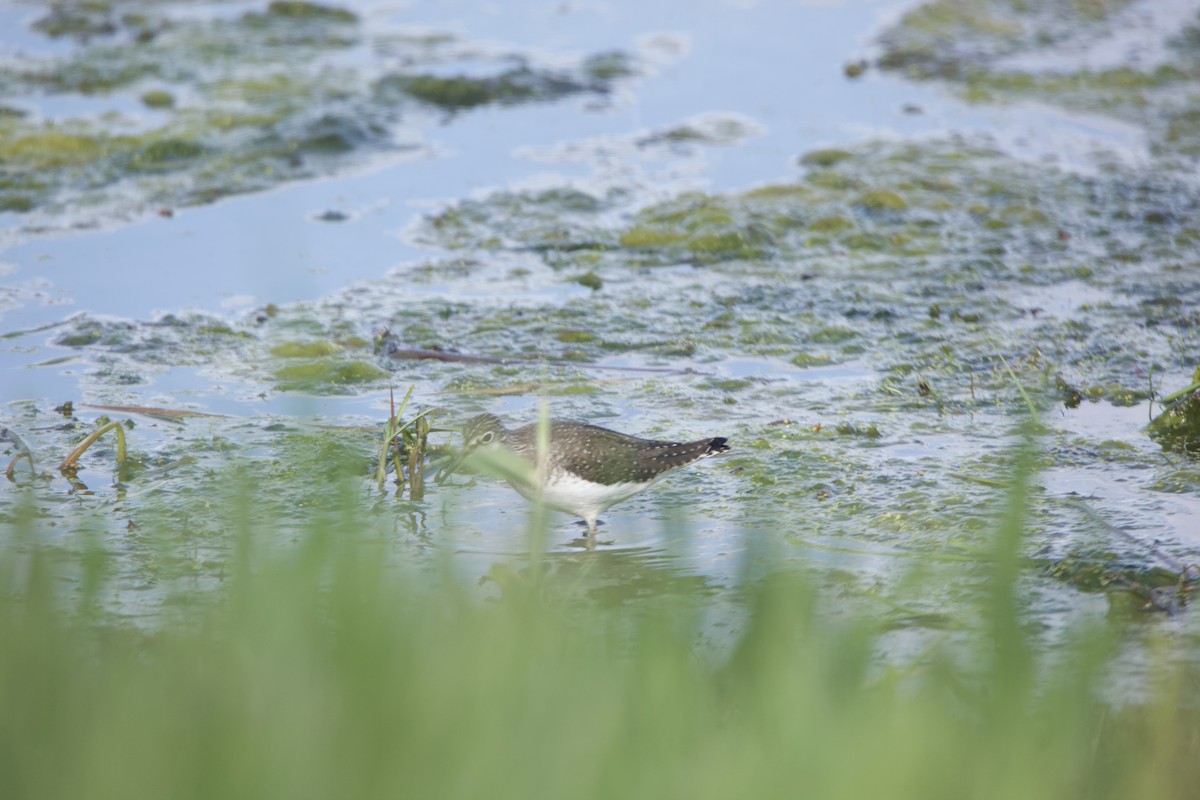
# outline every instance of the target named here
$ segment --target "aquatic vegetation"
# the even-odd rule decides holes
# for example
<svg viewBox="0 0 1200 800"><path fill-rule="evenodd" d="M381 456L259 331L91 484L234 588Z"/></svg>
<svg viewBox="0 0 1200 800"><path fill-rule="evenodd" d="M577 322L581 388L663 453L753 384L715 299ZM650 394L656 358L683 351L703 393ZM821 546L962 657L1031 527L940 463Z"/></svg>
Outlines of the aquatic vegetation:
<svg viewBox="0 0 1200 800"><path fill-rule="evenodd" d="M1118 594L1131 596L1141 603L1144 610L1162 610L1174 613L1180 612L1195 594L1197 574L1194 567L1182 572L1173 571L1159 565L1147 566L1139 562L1123 563L1117 554L1110 552L1097 553L1072 553L1046 566L1047 572L1057 579L1063 580L1086 591L1107 593L1115 602L1119 602Z"/></svg>
<svg viewBox="0 0 1200 800"><path fill-rule="evenodd" d="M316 340L314 341L285 341L272 346L269 351L272 356L283 358L316 358L334 355L342 350L334 342L326 340Z"/></svg>
<svg viewBox="0 0 1200 800"><path fill-rule="evenodd" d="M637 137L635 141L638 148L645 149L664 145L674 149L684 148L692 144L715 145L733 145L763 134L763 129L756 121L738 114L722 113L699 114L676 124L668 125Z"/></svg>
<svg viewBox="0 0 1200 800"><path fill-rule="evenodd" d="M521 392L520 387L560 383L562 374L460 374L431 362L400 361L368 344L384 326L398 349L442 353L451 365L457 353L493 360L592 363L623 354L663 359L764 357L805 369L865 363L882 376L884 395L852 399L860 407L882 409L894 402L951 413L973 413L1016 400L999 357L1010 363L1040 403L1061 403L1060 377L1087 399L1128 406L1150 396L1145 371L1171 369L1186 353L1179 343L1196 288L1166 268L1189 258L1189 212L1200 200L1184 185L1118 173L1090 178L1023 165L991 151L950 141L920 144L869 144L839 157L833 168L847 179L839 184L784 183L726 195L691 194L628 212L629 198L576 191L503 192L455 204L427 218L417 235L463 254L416 266L361 292L329 299L330 306L276 308L233 325L199 316L140 326L78 317L55 336L58 344L123 364L114 377L181 364L211 365L217 352L221 371L283 391L354 392L378 390L392 369L414 370L404 378L460 391ZM486 306L429 298L414 306L409 289L412 281L543 282L563 287L557 299ZM1132 302L1089 307L1086 314L1042 314L1039 306L1083 279L1104 297L1121 295ZM681 264L703 272L646 283L638 271ZM726 394L700 381L691 401L725 403ZM882 198L902 197L906 208L863 202L863 183ZM769 385L744 389L753 404L771 397ZM1146 336L1128 337L1130 325L1145 326ZM332 327L322 317L351 321ZM931 391L921 395L916 375Z"/></svg>
<svg viewBox="0 0 1200 800"><path fill-rule="evenodd" d="M324 5L298 0L272 0L268 6L265 16L298 19L323 20L342 23L353 23L358 21L358 16L351 11L336 6Z"/></svg>
<svg viewBox="0 0 1200 800"><path fill-rule="evenodd" d="M884 49L878 64L885 69L900 69L913 78L961 78L970 70L1015 53L1050 47L1072 38L1094 37L1104 32L1107 21L1130 0L1084 4L1073 0L1051 0L1037 4L1015 3L1004 0L930 0L906 12L897 23L879 36Z"/></svg>
<svg viewBox="0 0 1200 800"><path fill-rule="evenodd" d="M73 450L67 455L59 465L58 469L65 474L75 471L78 460L82 454L104 434L112 431L117 443L116 460L118 470L124 469L126 458L126 440L122 423L117 421L109 421L97 425L96 429L90 434Z"/></svg>
<svg viewBox="0 0 1200 800"><path fill-rule="evenodd" d="M384 76L375 85L376 95L386 101L404 97L413 98L449 111L456 111L491 104L509 105L518 103L551 101L587 90L602 91L606 88L604 84L586 85L567 75L535 70L523 65L501 72L493 77L471 77L463 75L444 77L433 75L392 74Z"/></svg>
<svg viewBox="0 0 1200 800"><path fill-rule="evenodd" d="M146 107L154 109L164 109L174 107L176 101L174 95L169 92L162 90L152 90L142 94L141 101Z"/></svg>
<svg viewBox="0 0 1200 800"><path fill-rule="evenodd" d="M282 365L275 370L275 377L280 383L280 388L289 391L338 391L347 384L356 384L378 382L389 374L375 365L362 361L322 360L295 364Z"/></svg>
<svg viewBox="0 0 1200 800"><path fill-rule="evenodd" d="M114 20L112 4L102 2L56 2L51 5L47 13L33 22L34 29L52 38L67 37L87 40L92 38L113 35L118 29L118 23Z"/></svg>
<svg viewBox="0 0 1200 800"><path fill-rule="evenodd" d="M731 460L731 466L756 489L742 511L761 523L795 514L792 528L818 524L834 539L848 533L902 549L939 547L927 532L949 524L969 543L980 529L977 492L959 492L930 477L945 473L930 448L914 462L885 456L889 449L968 424L972 438L1002 436L992 425L1033 405L1046 410L1072 398L1064 427L1080 404L1143 405L1153 392L1147 377L1187 365L1193 324L1184 310L1200 302L1199 287L1173 266L1193 259L1187 219L1200 200L1190 184L1134 172L1084 176L1023 164L986 149L951 140L916 144L869 144L808 161L807 174L837 177L760 187L744 193L686 195L619 214L622 199L585 196L566 209L562 194L508 192L455 204L424 221L419 237L457 250L471 264L510 256L526 266L536 254L549 274L587 269L604 281L601 292L512 308L456 309L437 323L447 341L480 354L547 352L548 332L584 329L595 341L574 341L572 357L601 361L615 354L643 354L696 366L759 357L763 376L787 376L782 364L818 371L840 366L872 376L868 386L822 386L820 376L745 383L741 377L697 376L671 388L634 383L622 395L637 406L681 405L695 416L736 404L744 440L763 444ZM1129 442L1119 451L1099 440L1053 449L1052 462L1096 466L1110 459L1152 467L1153 452ZM1038 506L1037 521L1066 541L1087 536L1095 521L1058 508ZM703 251L694 237L712 232L755 243L754 251ZM920 479L903 515L894 510L896 484ZM961 454L963 474L988 475L987 458ZM880 453L853 458L833 436ZM809 423L784 430L768 423L781 415ZM492 376L487 391L505 392L504 376ZM458 393L476 386L457 379L445 387ZM388 324L403 338L406 323L398 317ZM1122 545L1121 558L1145 559ZM662 278L648 279L647 270L668 269ZM414 338L427 337L427 328L413 326Z"/></svg>
<svg viewBox="0 0 1200 800"><path fill-rule="evenodd" d="M831 148L809 151L802 156L799 162L803 165L824 168L829 168L844 160L853 158L854 154L848 150Z"/></svg>
<svg viewBox="0 0 1200 800"><path fill-rule="evenodd" d="M98 214L127 214L130 195L139 207L168 207L195 204L332 172L371 154L404 152L416 146L401 125L401 106L407 127L419 123L409 107L419 102L458 112L493 102L502 105L551 101L579 92L606 93L613 83L636 72L633 57L617 51L584 56L575 69L545 69L520 54L488 55L499 64L493 77L444 77L427 70L457 60L479 60L478 48L449 36L430 36L419 42L398 39L387 31L366 33L355 12L335 5L304 2L277 2L233 16L175 15L170 2L126 11L119 2L57 3L34 27L47 35L76 39L79 44L63 54L0 64L0 90L15 97L49 93L92 96L132 95L158 114L150 125L115 112L95 118L25 119L21 113L0 115L0 207L14 212L58 211L82 194ZM407 67L404 73L388 73L379 55L402 50ZM352 67L337 56L350 51L367 54Z"/></svg>
<svg viewBox="0 0 1200 800"><path fill-rule="evenodd" d="M634 58L629 53L617 50L593 54L585 58L581 65L581 73L592 81L604 86L608 86L610 82L616 79L634 76L639 72Z"/></svg>
<svg viewBox="0 0 1200 800"><path fill-rule="evenodd" d="M602 278L593 271L590 270L573 278L574 282L591 289L597 291L604 287Z"/></svg>
<svg viewBox="0 0 1200 800"><path fill-rule="evenodd" d="M1192 384L1161 399L1164 409L1149 423L1148 434L1166 450L1193 453L1200 452L1200 367L1194 375Z"/></svg>
<svg viewBox="0 0 1200 800"><path fill-rule="evenodd" d="M399 407L395 406L394 394L389 390L389 415L378 451L378 458L374 478L379 491L383 491L387 473L388 456L391 456L398 496L407 485L411 499L420 501L423 496L430 421L434 409L427 409L402 422L415 387L410 386Z"/></svg>
<svg viewBox="0 0 1200 800"><path fill-rule="evenodd" d="M1120 12L1129 1L1084 3L1066 0L1038 3L1013 3L1006 0L932 0L911 10L878 37L884 51L878 60L879 67L903 72L908 78L947 80L961 87L964 97L976 102L1000 102L1029 98L1075 110L1109 115L1144 126L1152 138L1151 151L1156 155L1194 157L1198 152L1189 122L1200 110L1196 103L1200 86L1200 60L1195 59L1194 32L1200 24L1195 22L1178 35L1165 34L1164 48L1170 57L1160 63L1093 68L1081 60L1078 66L1026 67L1022 57L1069 52L1071 46L1081 52L1121 24Z"/></svg>

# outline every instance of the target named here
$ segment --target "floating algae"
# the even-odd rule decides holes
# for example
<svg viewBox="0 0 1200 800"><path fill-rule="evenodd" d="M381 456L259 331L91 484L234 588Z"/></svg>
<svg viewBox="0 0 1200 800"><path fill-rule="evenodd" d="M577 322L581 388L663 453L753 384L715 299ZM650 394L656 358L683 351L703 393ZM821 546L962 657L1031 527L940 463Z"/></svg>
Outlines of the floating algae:
<svg viewBox="0 0 1200 800"><path fill-rule="evenodd" d="M614 50L580 58L573 67L545 68L520 53L480 55L478 45L435 34L415 42L364 26L354 12L334 5L281 1L236 16L208 18L172 13L174 3L158 3L150 10L114 2L56 4L33 30L78 43L63 54L0 63L0 92L15 98L50 94L99 98L128 95L156 113L148 120L113 111L94 118L31 119L16 107L0 115L0 210L54 213L86 207L101 215L124 216L143 209L190 205L334 172L371 153L404 153L418 146L409 128L420 123L412 108L421 104L460 112L486 104L510 105L551 101L577 93L607 93L614 82L637 72L633 58ZM433 71L457 60L478 61L481 57L497 61L496 73L489 77L443 77ZM403 73L385 71L384 54L401 56L407 65ZM349 51L363 55L350 63L341 57Z"/></svg>

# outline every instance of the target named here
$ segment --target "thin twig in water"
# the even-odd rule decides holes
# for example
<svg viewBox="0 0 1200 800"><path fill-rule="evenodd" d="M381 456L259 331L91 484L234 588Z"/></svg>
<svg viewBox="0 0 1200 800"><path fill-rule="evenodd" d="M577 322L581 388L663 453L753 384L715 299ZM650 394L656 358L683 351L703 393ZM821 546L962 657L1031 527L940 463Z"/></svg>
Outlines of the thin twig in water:
<svg viewBox="0 0 1200 800"><path fill-rule="evenodd" d="M133 413L159 417L176 418L200 417L213 418L230 418L226 415L188 410L181 410L157 407L81 404L80 407L91 409L123 413Z"/></svg>
<svg viewBox="0 0 1200 800"><path fill-rule="evenodd" d="M11 481L15 481L14 474L16 465L20 459L25 458L28 460L32 474L36 476L37 472L30 448L16 432L8 428L0 428L0 439L6 440L12 443L18 447L20 452L11 460L5 472L5 477Z"/></svg>
<svg viewBox="0 0 1200 800"><path fill-rule="evenodd" d="M385 354L391 358L417 360L433 360L447 362L510 365L537 363L555 366L646 373L660 373L690 374L695 371L689 368L680 369L665 367L645 367L602 365L563 360L545 359L539 357L521 358L497 357L465 354L438 350L401 348L388 344L385 349Z"/></svg>
<svg viewBox="0 0 1200 800"><path fill-rule="evenodd" d="M114 431L117 441L117 463L118 469L124 466L126 458L126 444L124 431L119 421L111 421L89 434L59 465L60 472L66 473L76 469L78 458L101 436L110 430Z"/></svg>

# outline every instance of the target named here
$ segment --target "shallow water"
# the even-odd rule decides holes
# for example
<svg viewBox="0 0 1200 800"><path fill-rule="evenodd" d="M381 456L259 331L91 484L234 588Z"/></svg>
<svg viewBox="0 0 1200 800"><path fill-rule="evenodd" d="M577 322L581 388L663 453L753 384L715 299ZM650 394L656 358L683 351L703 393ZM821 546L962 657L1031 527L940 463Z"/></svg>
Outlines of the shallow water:
<svg viewBox="0 0 1200 800"><path fill-rule="evenodd" d="M842 72L908 4L529 5L502 14L486 3L356 3L362 39L336 60L370 74L388 68L386 36L451 33L464 47L437 75L490 73L514 53L534 64L570 66L587 54L627 51L637 70L603 93L445 113L413 108L391 121L397 146L354 153L307 178L201 205L177 205L169 217L134 185L98 190L67 209L0 214L8 243L0 258L0 421L31 443L40 472L31 501L61 531L98 526L123 560L115 612L150 617L173 597L217 585L229 544L218 509L223 471L247 464L285 528L304 519L334 465L365 476L388 408L388 385L415 386L413 402L448 424L485 410L528 422L545 396L555 413L653 437L729 436L735 452L681 472L608 513L596 553L581 550L575 523L554 514L545 546L564 573L586 564L581 582L614 602L674 591L711 592L714 610L736 604L739 581L779 564L809 565L855 602L871 603L925 560L940 582L916 610L966 616L1011 465L1011 448L1031 394L1046 428L1028 554L1037 564L1114 554L1134 571L1198 559L1200 470L1185 456L1166 454L1145 435L1149 397L1187 385L1194 363L1199 188L1193 176L1159 168L1143 125L1034 100L972 106L950 89L872 69L854 81ZM503 484L461 477L413 501L362 493L404 560L448 546L473 581L524 553L528 506ZM113 485L110 445L85 456L74 488L52 468L101 413L136 420L128 435L146 476ZM1031 610L1050 632L1065 616L1098 612L1096 596L1031 566ZM98 96L20 96L11 104L43 118L131 110L140 88ZM383 328L400 345L531 361L507 366L387 359L370 346ZM2 54L70 52L67 46L6 26ZM85 405L153 406L226 415L173 420ZM201 19L234 19L251 4L230 3L179 11ZM1086 397L1078 408L1064 408L1053 378L1059 372ZM0 499L7 515L23 494L11 484ZM33 10L8 6L2 18L32 20ZM317 344L322 356L279 355ZM70 398L74 418L53 410Z"/></svg>

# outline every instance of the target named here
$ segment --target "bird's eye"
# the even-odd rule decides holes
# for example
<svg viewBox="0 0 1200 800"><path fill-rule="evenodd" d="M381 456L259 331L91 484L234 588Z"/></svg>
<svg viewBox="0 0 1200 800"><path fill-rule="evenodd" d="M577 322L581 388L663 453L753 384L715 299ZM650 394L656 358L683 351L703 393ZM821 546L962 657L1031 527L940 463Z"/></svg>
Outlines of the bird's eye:
<svg viewBox="0 0 1200 800"><path fill-rule="evenodd" d="M493 431L488 431L481 436L479 440L481 444L486 444L492 442L494 439L495 435Z"/></svg>

